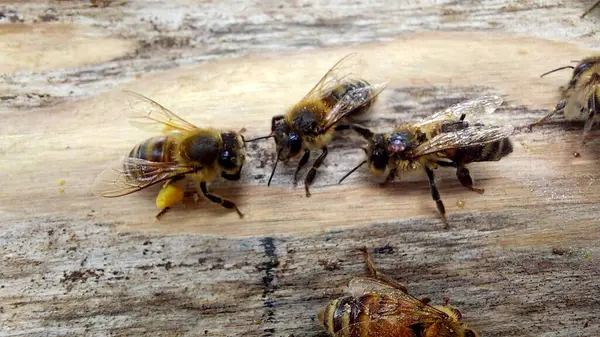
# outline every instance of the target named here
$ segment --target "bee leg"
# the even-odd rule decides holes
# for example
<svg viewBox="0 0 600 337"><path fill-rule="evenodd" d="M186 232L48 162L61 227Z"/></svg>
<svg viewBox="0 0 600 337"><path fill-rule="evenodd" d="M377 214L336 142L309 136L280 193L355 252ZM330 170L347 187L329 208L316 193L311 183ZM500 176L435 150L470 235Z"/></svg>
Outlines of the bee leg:
<svg viewBox="0 0 600 337"><path fill-rule="evenodd" d="M174 185L175 182L183 179L185 177L182 175L180 176L176 176L170 179L164 184L162 188L159 192L156 199L156 205L161 211L156 215L156 219L160 219L173 205L183 200L184 196L184 188Z"/></svg>
<svg viewBox="0 0 600 337"><path fill-rule="evenodd" d="M359 248L363 254L365 264L366 264L369 271L369 276L378 280L384 283L405 293L407 293L407 290L405 286L391 278L385 274L377 270L373 263L369 252L366 247Z"/></svg>
<svg viewBox="0 0 600 337"><path fill-rule="evenodd" d="M380 184L380 187L384 187L386 185L396 177L396 169L391 169L385 180Z"/></svg>
<svg viewBox="0 0 600 337"><path fill-rule="evenodd" d="M581 18L583 18L593 10L597 7L600 6L600 1L597 1L594 5L583 13L580 17Z"/></svg>
<svg viewBox="0 0 600 337"><path fill-rule="evenodd" d="M526 128L530 130L535 126L539 125L543 123L555 114L563 111L566 105L567 101L565 98L558 103L552 111L537 121L533 123L517 128L517 129L521 129Z"/></svg>
<svg viewBox="0 0 600 337"><path fill-rule="evenodd" d="M306 197L310 197L311 195L309 191L309 185L311 184L315 177L317 170L320 166L324 160L328 153L328 151L326 147L322 147L322 152L313 164L305 179L305 185Z"/></svg>
<svg viewBox="0 0 600 337"><path fill-rule="evenodd" d="M459 165L457 168L456 174L459 181L463 186L471 190L480 194L484 194L484 189L480 188L475 188L471 185L473 185L473 181L467 168Z"/></svg>
<svg viewBox="0 0 600 337"><path fill-rule="evenodd" d="M437 208L442 218L444 224L444 228L448 229L448 222L445 213L445 206L441 200L439 192L436 186L434 172L430 168L426 167L425 168L429 181L429 183L431 194L433 199L436 203Z"/></svg>
<svg viewBox="0 0 600 337"><path fill-rule="evenodd" d="M235 209L238 214L240 218L243 218L244 216L240 211L236 205L232 201L225 199L222 198L216 195L209 193L207 189L207 185L206 182L201 182L200 185L200 189L203 195L209 200L215 203L217 203L226 208L231 209Z"/></svg>
<svg viewBox="0 0 600 337"><path fill-rule="evenodd" d="M308 161L310 157L310 151L309 149L305 149L304 154L300 160L294 174L293 185L295 186L297 185L298 175L299 171L303 168Z"/></svg>
<svg viewBox="0 0 600 337"><path fill-rule="evenodd" d="M170 207L166 207L164 208L156 215L156 219L159 220L165 213L171 209Z"/></svg>
<svg viewBox="0 0 600 337"><path fill-rule="evenodd" d="M589 139L589 134L591 131L592 127L594 123L594 119L596 112L596 95L592 95L588 102L588 117L585 123L584 128L583 137L581 145L585 145Z"/></svg>

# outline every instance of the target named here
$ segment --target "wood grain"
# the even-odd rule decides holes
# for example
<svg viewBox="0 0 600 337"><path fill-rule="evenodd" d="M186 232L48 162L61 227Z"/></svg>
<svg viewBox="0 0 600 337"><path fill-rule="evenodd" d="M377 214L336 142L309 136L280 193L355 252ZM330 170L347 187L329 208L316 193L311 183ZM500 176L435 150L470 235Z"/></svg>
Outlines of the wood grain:
<svg viewBox="0 0 600 337"><path fill-rule="evenodd" d="M297 1L287 4L239 1L205 2L183 1L171 2L115 1L100 9L84 1L0 1L1 88L0 93L0 168L4 174L0 196L0 327L0 335L48 335L325 336L315 320L316 309L342 293L349 278L365 273L357 248L364 245L375 251L375 263L419 296L427 296L438 302L447 295L482 336L600 336L599 202L597 141L581 149L581 158L572 157L581 139L582 123L557 120L513 137L515 151L501 162L474 164L469 168L484 196L467 191L457 182L452 171L438 169L438 185L449 214L451 230L443 231L424 176L416 174L383 188L363 170L338 186L337 180L362 159L361 141L347 132L337 137L316 179L312 198L305 198L302 186L290 186L294 165L280 166L270 188L265 185L275 156L270 142L252 144L240 183L214 182L212 190L235 201L246 215L245 220L204 200L179 206L159 222L153 221L155 189L115 200L94 197L89 188L102 169L149 135L125 123L126 98L120 91L128 88L152 98L195 124L246 130L248 137L268 134L271 116L282 113L304 95L333 63L348 53L357 52L364 60L364 76L369 80L391 82L372 112L360 122L378 131L390 130L397 123L416 120L457 102L492 92L506 99L496 116L496 123L526 124L545 114L558 100L557 88L568 80L568 71L539 79L539 74L595 52L599 12L579 21L578 17L593 1L566 4L555 1L390 2L352 4L345 2L316 3Z"/></svg>

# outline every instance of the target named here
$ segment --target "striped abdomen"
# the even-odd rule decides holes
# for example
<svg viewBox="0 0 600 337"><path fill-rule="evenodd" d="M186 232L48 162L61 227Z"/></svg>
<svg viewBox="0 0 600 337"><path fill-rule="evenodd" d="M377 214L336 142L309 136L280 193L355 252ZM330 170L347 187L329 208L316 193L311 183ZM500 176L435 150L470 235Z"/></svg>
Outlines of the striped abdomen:
<svg viewBox="0 0 600 337"><path fill-rule="evenodd" d="M453 160L458 163L463 164L474 162L497 161L511 153L512 153L513 149L511 141L507 138L501 140L489 143L482 146L476 146L456 149Z"/></svg>
<svg viewBox="0 0 600 337"><path fill-rule="evenodd" d="M326 330L332 335L339 333L336 337L380 336L388 336L389 333L407 328L398 326L388 317L387 319L381 316L380 311L390 309L390 303L394 303L395 299L386 295L372 294L366 294L359 297L350 296L342 297L329 303L330 304L320 310L318 314L318 319ZM381 308L384 302L387 308ZM364 322L361 324L355 324L355 323Z"/></svg>
<svg viewBox="0 0 600 337"><path fill-rule="evenodd" d="M147 139L133 148L128 155L128 157L137 158L155 162L171 162L175 161L174 152L176 145L173 140L173 139L166 136L158 136ZM139 181L143 180L144 176L151 176L155 174L153 171L143 172L137 166L124 163L124 170L131 179Z"/></svg>
<svg viewBox="0 0 600 337"><path fill-rule="evenodd" d="M352 91L357 89L366 87L371 85L367 81L359 79L345 82L332 91L329 95L324 98L325 102L331 107L335 105L342 97ZM363 113L367 111L371 106L374 103L375 99L374 99L362 107L353 112L352 115L358 115ZM371 92L364 92L365 96Z"/></svg>

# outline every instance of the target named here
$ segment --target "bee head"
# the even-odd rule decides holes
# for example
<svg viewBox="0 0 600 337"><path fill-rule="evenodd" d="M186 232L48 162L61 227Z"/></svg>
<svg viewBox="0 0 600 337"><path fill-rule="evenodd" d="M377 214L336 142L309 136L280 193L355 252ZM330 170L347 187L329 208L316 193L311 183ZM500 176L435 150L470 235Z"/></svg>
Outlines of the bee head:
<svg viewBox="0 0 600 337"><path fill-rule="evenodd" d="M221 168L226 172L230 174L237 174L240 172L245 160L245 149L244 138L237 133L228 131L221 133L222 144L222 148L219 154L218 161Z"/></svg>
<svg viewBox="0 0 600 337"><path fill-rule="evenodd" d="M292 131L289 125L286 121L283 115L273 116L271 128L272 134L275 140L278 156L278 160L285 161L297 155L302 149L302 138L296 133Z"/></svg>
<svg viewBox="0 0 600 337"><path fill-rule="evenodd" d="M382 172L386 170L389 160L389 154L388 152L386 138L384 134L375 134L369 142L367 149L367 154L368 160L372 169L376 172Z"/></svg>
<svg viewBox="0 0 600 337"><path fill-rule="evenodd" d="M407 131L399 131L391 134L387 141L387 151L392 155L397 156L401 158L404 157L405 152L410 151L413 147L412 135Z"/></svg>

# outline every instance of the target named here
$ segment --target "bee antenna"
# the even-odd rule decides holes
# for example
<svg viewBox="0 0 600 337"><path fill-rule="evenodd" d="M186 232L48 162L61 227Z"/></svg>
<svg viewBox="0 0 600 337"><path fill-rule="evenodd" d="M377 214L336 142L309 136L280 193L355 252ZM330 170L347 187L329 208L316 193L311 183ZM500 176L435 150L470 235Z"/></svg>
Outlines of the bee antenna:
<svg viewBox="0 0 600 337"><path fill-rule="evenodd" d="M565 67L560 67L547 72L539 76L542 77L543 77L547 75L555 72L558 71L565 69L573 69L576 67L570 66L563 66Z"/></svg>
<svg viewBox="0 0 600 337"><path fill-rule="evenodd" d="M584 12L580 17L581 18L583 18L593 10L600 5L600 2L596 2L593 6Z"/></svg>
<svg viewBox="0 0 600 337"><path fill-rule="evenodd" d="M355 167L345 175L339 180L338 184L341 184L347 177L353 173L363 165L368 162L365 160L360 163L360 164Z"/></svg>
<svg viewBox="0 0 600 337"><path fill-rule="evenodd" d="M268 181L268 185L266 186L270 186L270 185L272 178L274 175L277 165L280 160L280 158L281 150L280 150L277 155L277 157L274 165L270 176Z"/></svg>
<svg viewBox="0 0 600 337"><path fill-rule="evenodd" d="M249 142L253 142L259 140L266 139L274 137L274 135L270 134L271 135L263 136L247 140L245 140L243 141L247 143Z"/></svg>

